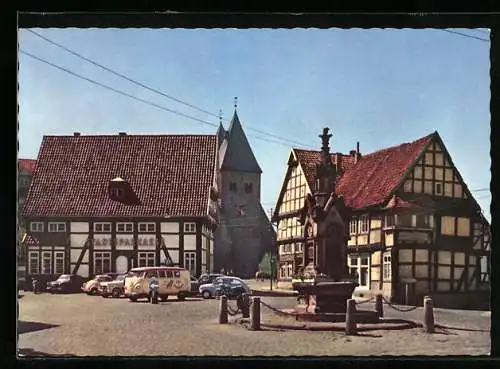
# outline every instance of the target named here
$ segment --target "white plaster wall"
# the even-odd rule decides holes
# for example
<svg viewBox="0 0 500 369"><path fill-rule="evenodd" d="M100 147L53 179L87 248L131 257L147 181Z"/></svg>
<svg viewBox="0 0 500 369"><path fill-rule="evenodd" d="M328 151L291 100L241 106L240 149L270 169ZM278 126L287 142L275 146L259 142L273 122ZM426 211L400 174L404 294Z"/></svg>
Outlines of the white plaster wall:
<svg viewBox="0 0 500 369"><path fill-rule="evenodd" d="M71 222L70 227L70 232L89 232L89 223L87 222Z"/></svg>
<svg viewBox="0 0 500 369"><path fill-rule="evenodd" d="M70 246L72 247L76 247L80 248L85 246L84 245L88 237L88 234L71 234L70 237Z"/></svg>
<svg viewBox="0 0 500 369"><path fill-rule="evenodd" d="M119 250L133 250L134 246L134 239L133 234L118 234L120 235L116 235L116 249ZM128 244L125 244L126 240L128 240Z"/></svg>
<svg viewBox="0 0 500 369"><path fill-rule="evenodd" d="M188 234L190 235L184 235L184 250L189 251L195 251L196 249L196 235L192 234Z"/></svg>
<svg viewBox="0 0 500 369"><path fill-rule="evenodd" d="M139 234L138 237L138 249L141 250L156 250L157 246L156 247L157 243L156 236L152 234ZM145 240L141 242L140 240Z"/></svg>
<svg viewBox="0 0 500 369"><path fill-rule="evenodd" d="M168 251L173 263L176 264L180 263L179 262L179 250L173 250L169 249Z"/></svg>
<svg viewBox="0 0 500 369"><path fill-rule="evenodd" d="M163 241L166 247L169 248L179 248L179 235L162 235Z"/></svg>
<svg viewBox="0 0 500 369"><path fill-rule="evenodd" d="M94 235L94 250L111 250L111 235L109 234L97 234L99 235ZM103 243L105 242L106 244Z"/></svg>
<svg viewBox="0 0 500 369"><path fill-rule="evenodd" d="M162 222L160 228L162 233L165 232L174 232L179 233L179 223L177 222Z"/></svg>

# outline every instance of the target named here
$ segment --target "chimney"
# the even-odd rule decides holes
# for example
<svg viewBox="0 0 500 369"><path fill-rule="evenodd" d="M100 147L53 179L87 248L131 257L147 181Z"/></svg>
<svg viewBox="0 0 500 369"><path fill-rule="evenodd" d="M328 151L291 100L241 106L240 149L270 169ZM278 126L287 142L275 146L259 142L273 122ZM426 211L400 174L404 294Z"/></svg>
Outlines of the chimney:
<svg viewBox="0 0 500 369"><path fill-rule="evenodd" d="M125 136L128 134L125 132L119 132L119 136Z"/></svg>
<svg viewBox="0 0 500 369"><path fill-rule="evenodd" d="M356 154L356 150L350 150L349 152L349 156L354 157Z"/></svg>
<svg viewBox="0 0 500 369"><path fill-rule="evenodd" d="M77 137L81 135L80 132L75 132L73 133L74 137Z"/></svg>
<svg viewBox="0 0 500 369"><path fill-rule="evenodd" d="M342 153L337 152L336 154L335 152L335 161L337 173L340 174L342 170Z"/></svg>
<svg viewBox="0 0 500 369"><path fill-rule="evenodd" d="M358 140L356 147L355 157L354 161L355 165L359 160L361 156L359 149L360 145Z"/></svg>

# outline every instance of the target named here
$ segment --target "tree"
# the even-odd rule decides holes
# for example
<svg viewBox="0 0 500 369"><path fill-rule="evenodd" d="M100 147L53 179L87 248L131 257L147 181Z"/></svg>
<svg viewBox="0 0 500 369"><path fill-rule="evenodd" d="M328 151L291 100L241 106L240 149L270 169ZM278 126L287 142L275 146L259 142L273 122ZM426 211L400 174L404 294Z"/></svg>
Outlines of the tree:
<svg viewBox="0 0 500 369"><path fill-rule="evenodd" d="M273 268L272 275L274 276L278 275L276 273L276 263L275 263L271 266L271 260L272 256L270 252L266 252L263 256L259 265L259 270L265 273L267 277L271 277L271 267L274 267Z"/></svg>

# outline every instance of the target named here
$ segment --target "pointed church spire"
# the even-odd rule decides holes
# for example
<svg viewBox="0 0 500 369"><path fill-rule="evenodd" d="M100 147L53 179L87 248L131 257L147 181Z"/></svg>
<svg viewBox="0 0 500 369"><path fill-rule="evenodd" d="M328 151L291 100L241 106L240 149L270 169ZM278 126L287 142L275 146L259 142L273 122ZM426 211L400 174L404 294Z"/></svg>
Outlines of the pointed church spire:
<svg viewBox="0 0 500 369"><path fill-rule="evenodd" d="M228 130L227 147L221 165L221 170L226 170L259 173L263 173L255 157L245 134L237 113L236 106L237 108L237 97L235 97L235 110Z"/></svg>

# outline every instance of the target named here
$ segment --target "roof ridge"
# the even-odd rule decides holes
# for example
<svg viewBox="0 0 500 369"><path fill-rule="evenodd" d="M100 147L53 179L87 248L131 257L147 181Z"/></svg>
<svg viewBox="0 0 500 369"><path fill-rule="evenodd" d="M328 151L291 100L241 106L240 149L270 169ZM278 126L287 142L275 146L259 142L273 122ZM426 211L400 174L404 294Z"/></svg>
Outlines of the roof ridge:
<svg viewBox="0 0 500 369"><path fill-rule="evenodd" d="M115 134L82 134L78 136L62 134L63 135L43 135L43 137L73 137L77 138L86 137L176 137L174 136L183 137L193 137L197 136L202 137L216 137L216 134L151 134L127 134L123 135Z"/></svg>
<svg viewBox="0 0 500 369"><path fill-rule="evenodd" d="M418 141L425 140L429 138L437 133L437 130L432 133L414 140L409 142L405 142L387 147L379 149L375 151L364 154L362 154L361 158L380 153L384 151L394 149L405 145L409 145L417 143ZM320 150L309 150L296 148L292 147L292 151L293 150L312 153L319 153L322 151ZM346 154L340 153L344 156L351 156L348 154ZM337 153L329 153L333 155Z"/></svg>

